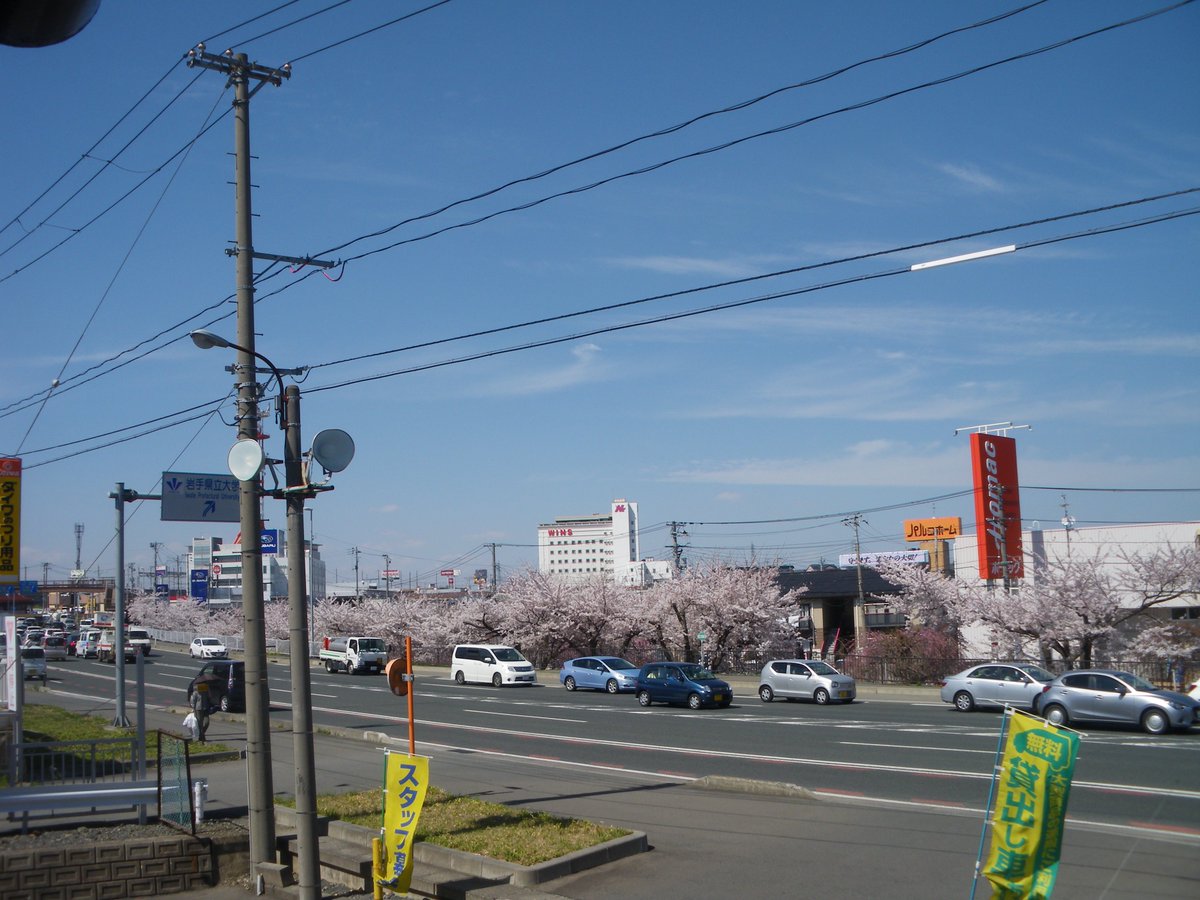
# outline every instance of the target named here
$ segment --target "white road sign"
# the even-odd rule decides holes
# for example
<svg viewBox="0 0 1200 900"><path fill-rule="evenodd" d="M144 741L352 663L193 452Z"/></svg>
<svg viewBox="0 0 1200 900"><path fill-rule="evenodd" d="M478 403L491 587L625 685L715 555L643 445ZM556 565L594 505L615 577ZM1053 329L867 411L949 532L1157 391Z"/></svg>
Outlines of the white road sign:
<svg viewBox="0 0 1200 900"><path fill-rule="evenodd" d="M161 521L223 522L240 522L240 482L229 473L221 474L163 472L162 484Z"/></svg>

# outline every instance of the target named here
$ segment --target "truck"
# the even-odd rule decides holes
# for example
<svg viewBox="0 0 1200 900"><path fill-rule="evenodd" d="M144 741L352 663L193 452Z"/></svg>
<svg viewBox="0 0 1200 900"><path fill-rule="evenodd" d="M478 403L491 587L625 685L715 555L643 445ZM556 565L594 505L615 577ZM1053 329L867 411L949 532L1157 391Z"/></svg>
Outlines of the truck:
<svg viewBox="0 0 1200 900"><path fill-rule="evenodd" d="M348 637L326 637L319 653L319 659L330 673L344 671L351 674L366 673L382 673L388 660L388 652L385 641L381 637L358 636Z"/></svg>
<svg viewBox="0 0 1200 900"><path fill-rule="evenodd" d="M101 629L97 647L97 657L100 662L115 662L116 656L116 635L114 629ZM137 658L138 650L126 637L123 642L123 654L126 662L134 662Z"/></svg>

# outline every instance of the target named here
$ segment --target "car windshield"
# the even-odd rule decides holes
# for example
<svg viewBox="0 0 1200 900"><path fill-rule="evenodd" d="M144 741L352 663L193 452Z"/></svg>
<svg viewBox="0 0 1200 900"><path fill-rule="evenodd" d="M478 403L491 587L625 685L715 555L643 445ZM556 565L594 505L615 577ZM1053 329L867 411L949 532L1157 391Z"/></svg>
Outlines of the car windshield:
<svg viewBox="0 0 1200 900"><path fill-rule="evenodd" d="M708 668L695 664L679 666L685 676L691 680L696 681L714 680L716 676Z"/></svg>
<svg viewBox="0 0 1200 900"><path fill-rule="evenodd" d="M840 674L835 668L822 661L807 661L806 663L815 675L836 675Z"/></svg>
<svg viewBox="0 0 1200 900"><path fill-rule="evenodd" d="M627 660L620 658L610 658L601 658L600 661L610 669L615 671L624 670L635 670L640 668Z"/></svg>
<svg viewBox="0 0 1200 900"><path fill-rule="evenodd" d="M1153 692L1159 690L1154 685L1136 675L1126 672L1113 673L1135 691L1142 691Z"/></svg>
<svg viewBox="0 0 1200 900"><path fill-rule="evenodd" d="M205 646L220 646L220 641L216 638L200 638L200 643Z"/></svg>
<svg viewBox="0 0 1200 900"><path fill-rule="evenodd" d="M510 648L498 648L493 651L497 660L507 662L523 662L527 660L517 650Z"/></svg>
<svg viewBox="0 0 1200 900"><path fill-rule="evenodd" d="M379 638L364 638L359 641L359 651L383 652L386 648L383 640Z"/></svg>

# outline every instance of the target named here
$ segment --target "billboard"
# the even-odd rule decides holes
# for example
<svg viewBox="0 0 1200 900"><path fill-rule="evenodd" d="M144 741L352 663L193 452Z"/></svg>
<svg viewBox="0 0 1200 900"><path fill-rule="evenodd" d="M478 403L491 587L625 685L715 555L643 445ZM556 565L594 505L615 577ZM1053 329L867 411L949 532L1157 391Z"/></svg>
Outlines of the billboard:
<svg viewBox="0 0 1200 900"><path fill-rule="evenodd" d="M860 565L873 567L882 562L894 562L908 564L929 564L929 553L925 550L907 550L905 551L870 552L859 555L851 554L840 554L839 559L839 566L845 568Z"/></svg>
<svg viewBox="0 0 1200 900"><path fill-rule="evenodd" d="M952 540L962 536L961 517L939 517L904 521L904 541L913 543L940 540Z"/></svg>
<svg viewBox="0 0 1200 900"><path fill-rule="evenodd" d="M979 570L981 578L988 580L1022 578L1023 574L1022 530L1015 440L1004 436L976 433L970 435Z"/></svg>
<svg viewBox="0 0 1200 900"><path fill-rule="evenodd" d="M0 584L18 585L20 580L20 530L21 508L20 499L21 477L21 458L0 458Z"/></svg>

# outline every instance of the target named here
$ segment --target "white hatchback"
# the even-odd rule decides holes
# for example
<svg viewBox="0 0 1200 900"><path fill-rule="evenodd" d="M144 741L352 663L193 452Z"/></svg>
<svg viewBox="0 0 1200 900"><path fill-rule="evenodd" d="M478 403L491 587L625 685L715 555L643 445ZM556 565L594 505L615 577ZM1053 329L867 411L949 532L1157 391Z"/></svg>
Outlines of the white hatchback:
<svg viewBox="0 0 1200 900"><path fill-rule="evenodd" d="M213 659L224 659L228 657L228 649L218 637L203 636L194 638L189 648L189 652L192 658Z"/></svg>

